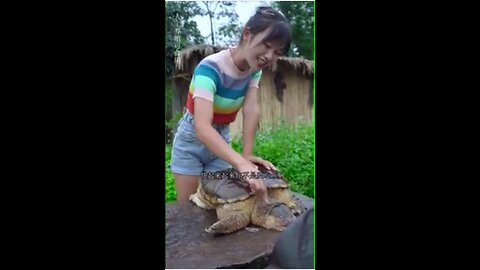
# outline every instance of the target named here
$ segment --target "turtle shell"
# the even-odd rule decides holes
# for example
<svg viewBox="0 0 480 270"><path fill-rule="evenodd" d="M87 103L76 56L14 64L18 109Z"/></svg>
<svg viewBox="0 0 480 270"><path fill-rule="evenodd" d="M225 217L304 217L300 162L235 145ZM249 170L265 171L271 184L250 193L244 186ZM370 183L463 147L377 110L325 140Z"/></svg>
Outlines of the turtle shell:
<svg viewBox="0 0 480 270"><path fill-rule="evenodd" d="M230 203L247 199L251 196L249 187L237 176L234 174L236 171L232 169L227 169L229 170L220 171L213 173L208 173L201 176L200 181L201 189L206 199L215 203Z"/></svg>
<svg viewBox="0 0 480 270"><path fill-rule="evenodd" d="M269 189L280 188L284 188L282 189L288 188L288 185L284 179L277 177L272 176L270 177L266 177L262 178L263 180L264 185Z"/></svg>
<svg viewBox="0 0 480 270"><path fill-rule="evenodd" d="M260 173L262 177L262 179L267 189L280 188L288 188L288 184L285 179L278 171L268 170L262 165L257 163L255 165L257 166Z"/></svg>
<svg viewBox="0 0 480 270"><path fill-rule="evenodd" d="M200 179L201 189L204 196L208 200L215 203L231 203L248 199L252 196L250 188L247 182L241 179L238 171L234 169L225 170L203 175ZM266 187L270 189L277 188L288 188L288 186L284 179L275 175L264 173L264 178L262 178Z"/></svg>

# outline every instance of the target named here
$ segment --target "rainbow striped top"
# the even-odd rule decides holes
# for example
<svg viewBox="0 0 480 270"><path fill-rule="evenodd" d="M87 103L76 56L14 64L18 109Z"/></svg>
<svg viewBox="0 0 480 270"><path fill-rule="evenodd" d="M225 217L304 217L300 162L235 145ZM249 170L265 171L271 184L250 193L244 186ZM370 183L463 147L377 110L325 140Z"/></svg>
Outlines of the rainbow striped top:
<svg viewBox="0 0 480 270"><path fill-rule="evenodd" d="M214 114L213 119L213 123L218 124L228 124L234 121L239 110L243 104L245 95L249 88L255 87L258 88L260 79L262 74L261 70L252 72L251 70L241 71L235 65L229 49L208 56L201 61L195 69L189 88L186 107L193 116L194 112L194 104L193 99L199 97L211 101L213 105Z"/></svg>

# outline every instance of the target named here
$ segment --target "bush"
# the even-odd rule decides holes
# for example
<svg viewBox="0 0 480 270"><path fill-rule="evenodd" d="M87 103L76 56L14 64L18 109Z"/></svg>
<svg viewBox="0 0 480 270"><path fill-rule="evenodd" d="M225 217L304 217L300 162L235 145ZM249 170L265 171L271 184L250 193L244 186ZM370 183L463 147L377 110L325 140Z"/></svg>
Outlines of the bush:
<svg viewBox="0 0 480 270"><path fill-rule="evenodd" d="M270 129L257 133L254 150L255 155L273 163L276 168L284 175L293 191L301 193L314 199L314 127L306 123L302 123L297 126L293 127L282 124L274 130ZM241 138L232 142L232 146L237 152L242 152Z"/></svg>
<svg viewBox="0 0 480 270"><path fill-rule="evenodd" d="M170 145L173 143L174 133L176 129L178 123L182 117L184 115L180 112L176 112L172 117L171 119L167 120L165 120L165 128L166 144Z"/></svg>
<svg viewBox="0 0 480 270"><path fill-rule="evenodd" d="M309 197L314 198L314 131L313 125L302 123L295 127L292 127L282 124L274 130L270 129L258 132L255 142L254 155L260 157L273 163L278 170L284 175L293 191L301 193ZM175 201L175 191L172 173L168 169L166 172L166 202ZM241 154L242 150L242 137L232 141L232 148ZM170 161L171 146L166 145L166 167Z"/></svg>
<svg viewBox="0 0 480 270"><path fill-rule="evenodd" d="M168 165L170 163L171 157L171 147L170 145L166 145L166 149L165 154L166 154L165 159L166 162L165 167L165 197L166 203L168 202L172 202L176 201L176 194L173 175L171 171L169 170Z"/></svg>

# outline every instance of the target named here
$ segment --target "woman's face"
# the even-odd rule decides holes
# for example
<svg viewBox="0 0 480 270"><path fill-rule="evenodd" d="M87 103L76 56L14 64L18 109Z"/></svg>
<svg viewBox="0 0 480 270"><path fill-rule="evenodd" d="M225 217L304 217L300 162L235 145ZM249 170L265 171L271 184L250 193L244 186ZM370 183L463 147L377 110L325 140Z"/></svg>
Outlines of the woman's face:
<svg viewBox="0 0 480 270"><path fill-rule="evenodd" d="M252 36L247 29L244 33L244 39L246 58L247 61L252 70L259 70L271 65L271 64L275 63L279 56L283 55L283 44L280 44L280 42L272 41L264 41L264 39L268 34L268 29L253 36Z"/></svg>

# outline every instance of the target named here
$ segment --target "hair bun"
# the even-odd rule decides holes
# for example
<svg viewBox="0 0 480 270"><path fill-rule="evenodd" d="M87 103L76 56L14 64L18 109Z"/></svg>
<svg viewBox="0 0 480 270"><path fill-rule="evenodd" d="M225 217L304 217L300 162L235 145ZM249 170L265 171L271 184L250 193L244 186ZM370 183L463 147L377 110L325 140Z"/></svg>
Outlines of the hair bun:
<svg viewBox="0 0 480 270"><path fill-rule="evenodd" d="M257 13L264 16L271 16L278 20L285 21L286 21L286 17L280 12L270 7L266 6L262 6L257 8Z"/></svg>

